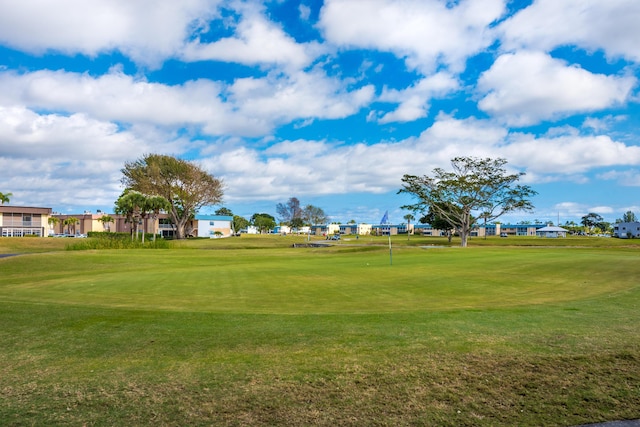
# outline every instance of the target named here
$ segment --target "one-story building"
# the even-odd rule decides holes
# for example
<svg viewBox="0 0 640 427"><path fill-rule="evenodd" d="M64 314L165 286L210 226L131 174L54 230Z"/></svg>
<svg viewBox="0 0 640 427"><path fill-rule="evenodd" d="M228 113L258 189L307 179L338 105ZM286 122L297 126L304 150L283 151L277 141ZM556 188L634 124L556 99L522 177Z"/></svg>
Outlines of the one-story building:
<svg viewBox="0 0 640 427"><path fill-rule="evenodd" d="M541 228L536 231L536 235L539 237L551 238L566 237L568 230L561 227L553 226L548 226Z"/></svg>
<svg viewBox="0 0 640 427"><path fill-rule="evenodd" d="M430 224L426 224L418 223L411 226L412 230L415 234L419 234L425 236L435 236L440 237L445 236L446 233L442 230L433 228Z"/></svg>
<svg viewBox="0 0 640 427"><path fill-rule="evenodd" d="M340 224L333 223L325 225L311 225L311 233L317 236L328 235L340 234Z"/></svg>
<svg viewBox="0 0 640 427"><path fill-rule="evenodd" d="M546 227L546 224L508 224L494 223L496 224L477 225L471 232L471 236L475 237L496 236L536 236L539 229Z"/></svg>
<svg viewBox="0 0 640 427"><path fill-rule="evenodd" d="M363 223L351 223L347 224L339 224L339 230L340 234L347 235L355 234L356 235L367 235L371 234L372 230L372 225Z"/></svg>

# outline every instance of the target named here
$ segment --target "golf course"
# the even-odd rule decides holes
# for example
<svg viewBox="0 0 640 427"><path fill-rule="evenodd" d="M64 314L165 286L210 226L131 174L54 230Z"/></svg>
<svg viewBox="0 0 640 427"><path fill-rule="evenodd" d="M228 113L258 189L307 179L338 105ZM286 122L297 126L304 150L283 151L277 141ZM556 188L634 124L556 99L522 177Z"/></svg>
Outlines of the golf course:
<svg viewBox="0 0 640 427"><path fill-rule="evenodd" d="M330 243L307 236L245 235L231 238L173 241L154 249L96 249L89 239L39 238L0 238L0 263L0 425L15 426L147 426L337 426L565 426L640 418L640 240L585 237L550 239L531 237L471 238L466 249L444 238L393 236L390 247L388 237L345 238Z"/></svg>

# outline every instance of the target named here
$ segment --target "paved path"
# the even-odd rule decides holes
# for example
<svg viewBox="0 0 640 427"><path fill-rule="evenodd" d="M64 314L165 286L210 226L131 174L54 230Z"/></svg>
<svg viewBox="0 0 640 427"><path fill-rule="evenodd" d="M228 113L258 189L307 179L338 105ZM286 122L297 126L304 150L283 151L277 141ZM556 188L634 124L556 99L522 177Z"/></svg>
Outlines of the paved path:
<svg viewBox="0 0 640 427"><path fill-rule="evenodd" d="M5 258L7 257L19 255L17 254L0 254L0 258Z"/></svg>
<svg viewBox="0 0 640 427"><path fill-rule="evenodd" d="M640 427L640 419L636 420L615 421L602 423L590 424L585 424L575 427Z"/></svg>

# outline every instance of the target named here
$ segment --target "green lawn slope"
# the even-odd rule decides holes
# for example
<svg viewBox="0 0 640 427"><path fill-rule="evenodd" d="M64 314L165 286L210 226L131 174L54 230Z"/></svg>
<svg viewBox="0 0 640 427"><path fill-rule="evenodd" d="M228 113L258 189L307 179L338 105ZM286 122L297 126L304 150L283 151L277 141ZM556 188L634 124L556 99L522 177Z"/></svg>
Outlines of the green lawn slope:
<svg viewBox="0 0 640 427"><path fill-rule="evenodd" d="M614 239L471 239L471 248L448 247L446 240L394 236L391 255L386 238L345 239L327 248L294 248L292 243L305 243L305 236L245 237L175 242L172 249L101 250L68 250L71 239L0 239L0 253L22 254L0 259L0 419L7 425L575 425L608 420L640 418L640 278L639 249L633 242Z"/></svg>

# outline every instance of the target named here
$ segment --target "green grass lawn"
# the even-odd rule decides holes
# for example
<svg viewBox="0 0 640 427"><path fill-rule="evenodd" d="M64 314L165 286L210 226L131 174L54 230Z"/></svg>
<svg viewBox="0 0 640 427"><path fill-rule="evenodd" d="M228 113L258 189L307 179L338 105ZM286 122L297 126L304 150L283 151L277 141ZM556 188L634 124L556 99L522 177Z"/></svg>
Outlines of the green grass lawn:
<svg viewBox="0 0 640 427"><path fill-rule="evenodd" d="M305 236L244 237L235 239L176 241L173 249L68 251L69 239L0 239L0 253L23 253L19 256L0 259L0 425L572 425L609 420L640 418L640 249L633 240L508 238L472 239L470 248L446 247L446 239L394 236L391 266L387 238L349 239L327 248L292 248L293 242L305 242Z"/></svg>

